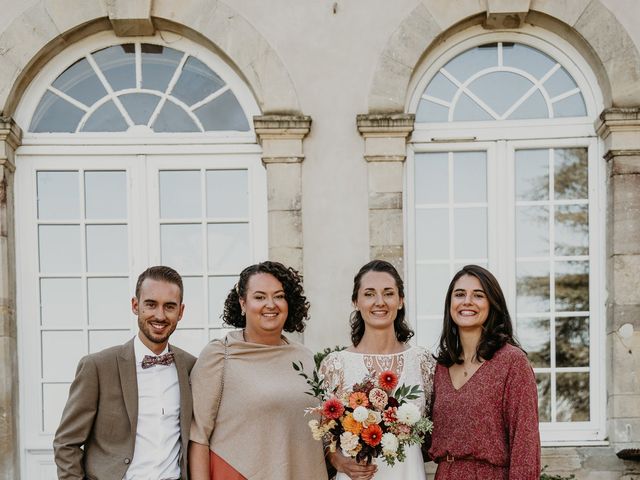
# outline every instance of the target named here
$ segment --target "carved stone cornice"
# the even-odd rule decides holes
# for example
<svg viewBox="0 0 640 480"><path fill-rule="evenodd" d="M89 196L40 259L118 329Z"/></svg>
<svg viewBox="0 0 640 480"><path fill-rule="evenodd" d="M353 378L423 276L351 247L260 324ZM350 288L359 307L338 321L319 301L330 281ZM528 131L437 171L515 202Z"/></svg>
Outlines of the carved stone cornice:
<svg viewBox="0 0 640 480"><path fill-rule="evenodd" d="M602 138L605 144L605 153L604 158L608 160L617 156L627 156L636 155L640 148L640 107L635 107L619 108L615 107L606 109L601 113L595 125L597 134Z"/></svg>
<svg viewBox="0 0 640 480"><path fill-rule="evenodd" d="M0 117L0 166L8 168L11 172L15 171L15 165L13 161L13 152L21 145L22 137L22 131L12 118Z"/></svg>
<svg viewBox="0 0 640 480"><path fill-rule="evenodd" d="M302 141L306 135L310 132L311 122L311 117L303 115L271 114L270 115L254 116L254 130L263 149L262 161L266 164L273 163L298 163L304 161L304 156L302 146Z"/></svg>
<svg viewBox="0 0 640 480"><path fill-rule="evenodd" d="M406 141L414 129L415 119L415 114L397 113L390 114L365 114L357 115L357 127L365 141L365 151L364 158L370 162L383 162L396 161L403 162L406 158Z"/></svg>

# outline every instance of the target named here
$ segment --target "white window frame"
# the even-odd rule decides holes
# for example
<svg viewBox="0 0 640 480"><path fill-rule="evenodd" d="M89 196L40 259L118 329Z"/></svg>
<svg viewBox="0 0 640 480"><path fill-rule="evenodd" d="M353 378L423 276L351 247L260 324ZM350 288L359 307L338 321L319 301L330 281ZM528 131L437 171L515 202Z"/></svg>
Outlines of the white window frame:
<svg viewBox="0 0 640 480"><path fill-rule="evenodd" d="M595 131L594 122L603 105L596 77L576 49L557 35L527 25L517 31L499 31L488 33L478 26L455 35L446 44L436 47L430 56L431 60L417 69L409 91L413 92L406 105L407 111L415 112L426 85L442 66L459 54L478 45L503 41L522 43L549 54L565 67L581 89L587 110L587 116L582 118L567 118L490 121L482 122L416 123L408 149L404 192L406 272L408 281L408 300L411 312L416 312L416 279L414 185L415 154L425 152L433 152L487 150L488 229L489 268L495 273L504 288L510 310L515 313L515 236L514 153L516 149L539 148L587 147L589 159L589 215L590 304L590 422L541 423L541 437L544 446L567 445L606 445L606 372L605 368L606 318L605 245L606 211L606 170L602 155L603 146ZM509 191L501 193L510 200L496 198L497 185L509 185ZM419 321L415 320L418 341L421 337Z"/></svg>
<svg viewBox="0 0 640 480"><path fill-rule="evenodd" d="M42 412L41 395L32 389L37 385L27 379L42 377L38 367L26 357L40 351L40 315L38 301L38 288L32 280L38 277L37 241L32 229L37 219L35 201L35 170L51 164L50 170L72 169L74 164L93 171L129 168L128 181L148 185L149 179L143 177L154 174L150 163L157 165L171 165L172 169L188 169L198 164L200 169L243 168L249 169L252 253L254 262L268 257L268 236L266 170L261 161L261 149L258 145L252 119L261 112L249 88L233 69L214 53L202 46L173 33L161 32L152 37L117 38L110 32L101 32L71 45L53 59L39 72L25 92L15 114L17 124L28 126L40 100L47 88L67 67L86 54L109 46L132 42L153 43L181 50L199 59L220 76L232 90L246 115L250 129L246 132L225 131L190 133L160 133L139 131L94 133L40 133L24 132L22 145L17 149L15 187L17 304L20 393L20 442L21 468L28 478L44 478L55 474L51 445L53 436L40 431L38 412ZM129 287L132 293L138 273L149 265L160 262L159 238L147 249L138 239L151 228L158 228L158 218L148 218L141 206L147 205L152 212L149 195L154 193L140 188L134 189L128 184L128 230L130 265ZM131 335L138 329L132 315ZM200 326L203 331L208 328L208 317Z"/></svg>

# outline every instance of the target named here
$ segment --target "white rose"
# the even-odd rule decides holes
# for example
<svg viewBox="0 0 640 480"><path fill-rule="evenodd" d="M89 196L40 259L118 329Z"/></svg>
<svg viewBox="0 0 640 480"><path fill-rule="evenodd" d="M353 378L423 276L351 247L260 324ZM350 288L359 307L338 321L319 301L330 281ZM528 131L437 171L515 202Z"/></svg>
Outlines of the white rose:
<svg viewBox="0 0 640 480"><path fill-rule="evenodd" d="M383 451L383 454L388 455L394 455L397 451L399 447L399 443L398 439L394 434L390 433L386 433L382 435L381 443Z"/></svg>
<svg viewBox="0 0 640 480"><path fill-rule="evenodd" d="M419 421L421 417L420 410L415 404L411 403L406 403L397 408L397 417L398 421L407 425L413 425Z"/></svg>
<svg viewBox="0 0 640 480"><path fill-rule="evenodd" d="M346 456L353 456L349 453L352 451L358 446L359 437L350 432L346 431L340 435L340 445L343 452Z"/></svg>
<svg viewBox="0 0 640 480"><path fill-rule="evenodd" d="M369 414L369 412L367 408L362 406L359 406L354 409L353 413L353 417L356 421L360 422L364 422L368 418Z"/></svg>

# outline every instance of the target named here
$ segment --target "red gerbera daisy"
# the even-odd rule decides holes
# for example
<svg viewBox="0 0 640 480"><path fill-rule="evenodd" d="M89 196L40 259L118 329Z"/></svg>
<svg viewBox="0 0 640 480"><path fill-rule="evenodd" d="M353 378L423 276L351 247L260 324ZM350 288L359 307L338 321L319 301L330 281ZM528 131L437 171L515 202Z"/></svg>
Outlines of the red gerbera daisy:
<svg viewBox="0 0 640 480"><path fill-rule="evenodd" d="M364 442L373 447L377 446L382 440L383 432L379 425L373 424L364 429L361 434L361 437Z"/></svg>
<svg viewBox="0 0 640 480"><path fill-rule="evenodd" d="M334 397L329 399L325 401L322 407L322 412L324 416L330 419L337 419L341 417L344 412L344 406L341 401Z"/></svg>
<svg viewBox="0 0 640 480"><path fill-rule="evenodd" d="M398 376L392 371L388 370L382 372L379 377L379 381L380 387L386 391L390 392L397 386L398 382Z"/></svg>

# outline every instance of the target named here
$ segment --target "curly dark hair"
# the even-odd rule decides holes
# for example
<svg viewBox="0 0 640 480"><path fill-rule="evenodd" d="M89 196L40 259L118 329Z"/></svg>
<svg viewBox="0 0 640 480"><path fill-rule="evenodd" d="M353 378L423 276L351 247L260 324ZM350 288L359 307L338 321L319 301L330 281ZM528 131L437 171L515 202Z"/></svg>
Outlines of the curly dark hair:
<svg viewBox="0 0 640 480"><path fill-rule="evenodd" d="M361 281L363 276L370 271L387 273L392 276L395 282L400 298L404 300L404 285L403 281L395 267L389 262L382 260L373 260L363 266L354 277L354 285L352 295L352 303L356 302L361 285ZM397 310L397 315L394 321L394 328L397 339L403 343L409 340L415 334L405 320L405 308ZM365 323L360 312L356 310L350 315L351 335L351 339L354 346L359 344L365 332Z"/></svg>
<svg viewBox="0 0 640 480"><path fill-rule="evenodd" d="M458 334L458 329L451 315L451 298L455 284L462 276L469 275L478 279L486 295L490 305L488 316L483 326L481 336L475 353L476 359L490 360L496 352L507 343L522 349L522 348L514 337L512 323L503 292L497 280L493 274L484 268L476 265L466 265L456 273L451 281L446 294L444 309L443 327L439 343L439 349L437 358L438 362L448 367L454 364L462 364L464 360L462 349Z"/></svg>
<svg viewBox="0 0 640 480"><path fill-rule="evenodd" d="M231 289L225 301L222 317L224 323L239 328L245 328L247 319L241 314L240 298L245 299L249 280L255 274L264 273L272 275L282 284L288 306L288 315L283 328L285 332L303 332L309 318L308 311L310 306L304 294L302 283L302 276L294 269L274 261L265 261L245 268L240 274L237 284Z"/></svg>

